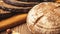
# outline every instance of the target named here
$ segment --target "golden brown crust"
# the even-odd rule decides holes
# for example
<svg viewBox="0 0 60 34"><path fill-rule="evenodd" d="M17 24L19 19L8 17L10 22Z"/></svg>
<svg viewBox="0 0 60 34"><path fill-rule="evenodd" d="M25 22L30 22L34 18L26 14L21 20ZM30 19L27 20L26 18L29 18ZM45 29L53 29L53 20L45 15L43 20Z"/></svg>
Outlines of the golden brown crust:
<svg viewBox="0 0 60 34"><path fill-rule="evenodd" d="M59 30L60 32L60 11L59 13L60 9L59 11L60 7L60 4L51 2L45 2L41 3L32 8L28 14L27 21L27 25L28 27L33 33L38 34L56 34L60 33Z"/></svg>

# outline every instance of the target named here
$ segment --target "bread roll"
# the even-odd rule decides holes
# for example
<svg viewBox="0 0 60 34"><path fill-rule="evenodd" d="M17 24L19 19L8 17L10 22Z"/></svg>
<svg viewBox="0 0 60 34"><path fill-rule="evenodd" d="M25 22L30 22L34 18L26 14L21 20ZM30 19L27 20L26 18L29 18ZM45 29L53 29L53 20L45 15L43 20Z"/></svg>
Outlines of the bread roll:
<svg viewBox="0 0 60 34"><path fill-rule="evenodd" d="M27 18L27 24L28 28L32 33L37 34L60 34L60 4L59 3L49 2L43 2L33 7L29 12Z"/></svg>

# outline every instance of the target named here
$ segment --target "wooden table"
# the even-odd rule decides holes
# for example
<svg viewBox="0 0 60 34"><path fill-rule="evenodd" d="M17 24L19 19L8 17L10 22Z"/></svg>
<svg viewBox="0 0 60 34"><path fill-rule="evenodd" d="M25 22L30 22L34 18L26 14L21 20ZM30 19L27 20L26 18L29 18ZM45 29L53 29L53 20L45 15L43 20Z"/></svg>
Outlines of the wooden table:
<svg viewBox="0 0 60 34"><path fill-rule="evenodd" d="M26 22L25 24L20 25L13 28L10 30L17 32L21 34L33 34L28 30ZM2 32L0 34L6 34L6 31Z"/></svg>

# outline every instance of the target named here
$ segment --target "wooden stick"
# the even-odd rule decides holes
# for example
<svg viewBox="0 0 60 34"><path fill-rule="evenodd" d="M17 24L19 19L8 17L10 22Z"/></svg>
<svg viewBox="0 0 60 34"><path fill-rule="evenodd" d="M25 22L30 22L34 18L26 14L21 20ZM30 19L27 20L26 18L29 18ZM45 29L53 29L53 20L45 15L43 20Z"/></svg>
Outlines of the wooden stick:
<svg viewBox="0 0 60 34"><path fill-rule="evenodd" d="M17 15L5 20L1 21L0 22L0 31L4 30L5 29L10 28L17 25L25 22L26 20L26 18L27 14L19 14L21 15Z"/></svg>

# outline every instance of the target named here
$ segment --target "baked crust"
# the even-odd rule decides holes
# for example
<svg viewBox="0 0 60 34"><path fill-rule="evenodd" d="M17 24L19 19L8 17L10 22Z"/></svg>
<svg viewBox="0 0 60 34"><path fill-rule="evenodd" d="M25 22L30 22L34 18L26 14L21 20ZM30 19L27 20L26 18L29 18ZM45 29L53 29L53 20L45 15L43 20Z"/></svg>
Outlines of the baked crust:
<svg viewBox="0 0 60 34"><path fill-rule="evenodd" d="M59 34L60 32L60 4L59 3L49 2L43 2L33 7L28 14L27 19L27 24L28 28L32 33L37 34Z"/></svg>

